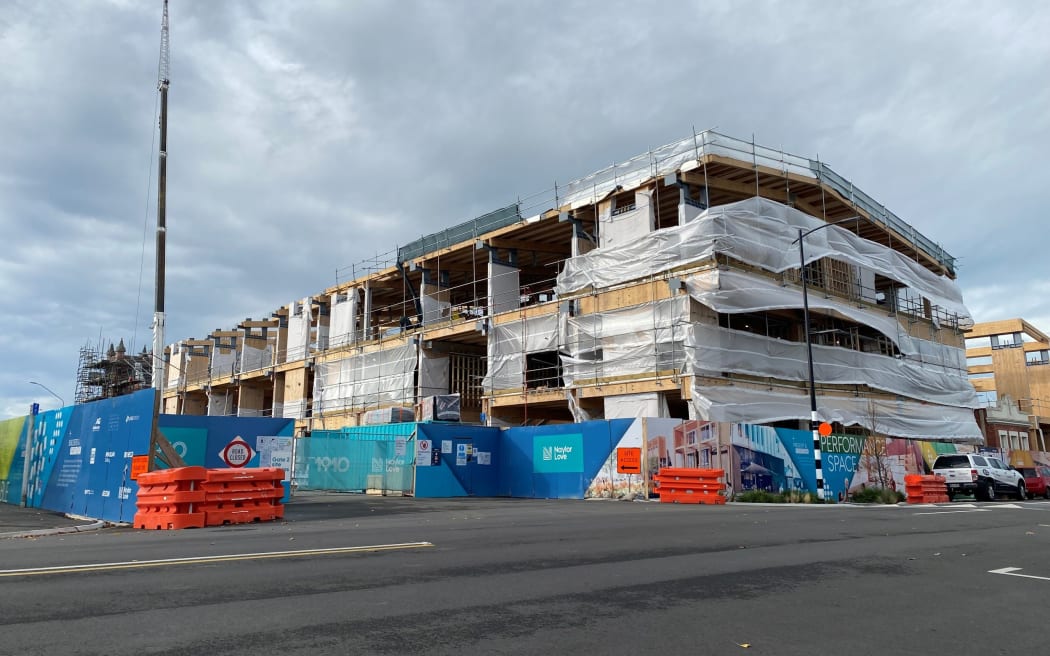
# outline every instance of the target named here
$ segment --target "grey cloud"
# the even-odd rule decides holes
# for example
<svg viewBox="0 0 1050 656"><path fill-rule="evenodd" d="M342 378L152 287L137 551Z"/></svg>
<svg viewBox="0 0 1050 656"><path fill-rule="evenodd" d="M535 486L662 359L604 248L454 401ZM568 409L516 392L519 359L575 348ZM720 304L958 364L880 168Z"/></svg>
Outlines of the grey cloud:
<svg viewBox="0 0 1050 656"><path fill-rule="evenodd" d="M1050 145L1050 92L1045 82L1050 11L1037 3L619 2L317 2L173 2L169 196L168 341L204 334L318 291L335 282L335 270L425 234L541 191L706 127L823 160L960 258L960 282L979 321L1014 315L1050 318L1050 304L1039 286L1042 243L1030 236L1043 224L1044 153ZM96 1L77 3L15 3L0 8L0 85L0 222L5 248L0 264L0 312L17 318L0 341L0 407L16 407L38 392L24 386L30 376L72 399L76 350L100 334L148 341L152 296L152 226L146 231L144 276L139 280L144 220L155 195L155 161L151 161L160 3Z"/></svg>

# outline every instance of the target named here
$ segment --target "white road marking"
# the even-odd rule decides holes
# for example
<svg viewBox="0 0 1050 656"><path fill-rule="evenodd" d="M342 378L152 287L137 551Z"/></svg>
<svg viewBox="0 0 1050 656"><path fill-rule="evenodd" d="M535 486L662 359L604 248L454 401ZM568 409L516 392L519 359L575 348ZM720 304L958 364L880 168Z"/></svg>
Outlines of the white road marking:
<svg viewBox="0 0 1050 656"><path fill-rule="evenodd" d="M1050 577L1046 577L1015 573L1022 570L1024 568L1012 567L1007 567L995 570L989 570L989 573L1020 577L1041 580L1050 581Z"/></svg>
<svg viewBox="0 0 1050 656"><path fill-rule="evenodd" d="M34 575L129 569L188 564L298 557L303 556L399 550L432 547L431 542L414 542L377 545L286 551L175 558L151 560L115 562L4 570L0 570L0 577L25 576Z"/></svg>
<svg viewBox="0 0 1050 656"><path fill-rule="evenodd" d="M914 513L914 515L928 515L951 514L965 513L984 512L989 512L991 509L983 508L972 508L974 509L938 511Z"/></svg>

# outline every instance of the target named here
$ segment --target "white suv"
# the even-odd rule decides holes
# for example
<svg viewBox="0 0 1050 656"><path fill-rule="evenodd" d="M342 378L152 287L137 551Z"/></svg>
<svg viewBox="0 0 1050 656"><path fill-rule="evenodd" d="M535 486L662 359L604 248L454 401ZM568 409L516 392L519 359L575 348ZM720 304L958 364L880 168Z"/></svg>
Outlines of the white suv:
<svg viewBox="0 0 1050 656"><path fill-rule="evenodd" d="M937 458L933 467L933 473L946 478L948 500L953 500L956 494L974 494L977 499L987 501L994 500L999 492L1016 495L1021 500L1027 499L1027 492L1022 474L995 457L976 454L944 454Z"/></svg>

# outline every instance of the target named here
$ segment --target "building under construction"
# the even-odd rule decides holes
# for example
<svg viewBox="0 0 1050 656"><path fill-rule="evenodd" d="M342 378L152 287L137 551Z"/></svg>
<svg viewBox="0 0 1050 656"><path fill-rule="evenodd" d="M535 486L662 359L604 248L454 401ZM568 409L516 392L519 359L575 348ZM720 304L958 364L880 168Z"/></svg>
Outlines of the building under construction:
<svg viewBox="0 0 1050 656"><path fill-rule="evenodd" d="M75 403L80 404L120 396L150 387L152 372L152 353L147 352L145 347L139 355L128 355L122 338L116 347L111 343L105 353L99 348L87 346L81 348L76 380Z"/></svg>
<svg viewBox="0 0 1050 656"><path fill-rule="evenodd" d="M293 301L266 317L173 344L167 355L164 413L270 415L296 418L300 433L405 417L427 397L459 394L462 419L497 425L521 425L636 416L690 418L798 427L809 422L809 371L798 240L801 232L835 223L804 238L812 360L820 417L846 431L868 429L890 436L938 439L980 439L972 410L979 405L967 377L963 332L973 324L955 282L955 260L943 249L822 163L706 131L399 247L390 257L350 271L345 282Z"/></svg>

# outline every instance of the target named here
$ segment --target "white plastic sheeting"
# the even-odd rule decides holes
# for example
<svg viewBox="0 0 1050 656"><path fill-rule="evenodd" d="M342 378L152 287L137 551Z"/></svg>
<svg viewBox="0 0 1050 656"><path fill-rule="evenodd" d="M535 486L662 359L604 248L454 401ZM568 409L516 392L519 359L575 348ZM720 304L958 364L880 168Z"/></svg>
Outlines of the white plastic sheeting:
<svg viewBox="0 0 1050 656"><path fill-rule="evenodd" d="M590 287L598 289L666 272L672 269L711 259L718 252L745 263L777 273L799 267L797 240L799 227L805 230L827 225L821 220L777 202L757 197L708 209L692 222L651 232L630 244L615 248L601 248L567 260L557 279L556 292L561 296ZM827 257L875 272L911 288L936 305L959 316L961 327L973 325L958 288L950 278L937 275L889 247L860 238L841 226L833 225L808 235L805 241L806 263Z"/></svg>
<svg viewBox="0 0 1050 656"><path fill-rule="evenodd" d="M981 407L973 387L961 372L950 372L937 368L927 367L897 358L836 347L813 345L814 374L817 382L840 385L866 385L872 388L928 402L971 408ZM687 340L688 358L694 373L727 371L793 381L808 381L808 359L805 344L772 338L747 332L694 323Z"/></svg>
<svg viewBox="0 0 1050 656"><path fill-rule="evenodd" d="M234 415L236 411L234 400L229 391L221 392L207 392L208 406L207 411L209 416L223 416Z"/></svg>
<svg viewBox="0 0 1050 656"><path fill-rule="evenodd" d="M239 372L241 373L255 371L269 367L274 364L274 347L272 342L268 340L246 338L242 344L240 355Z"/></svg>
<svg viewBox="0 0 1050 656"><path fill-rule="evenodd" d="M693 298L720 313L731 314L787 309L800 309L802 305L801 288L794 286L784 286L765 277L738 271L713 269L690 275L685 281L687 290ZM858 306L843 299L814 293L809 295L810 310L817 310L873 328L892 341L905 356L916 361L965 373L966 367L964 349L911 337L902 326L896 316L885 311Z"/></svg>
<svg viewBox="0 0 1050 656"><path fill-rule="evenodd" d="M307 298L300 302L293 302L290 307L290 315L288 319L286 356L284 362L291 362L303 359L307 356L310 335L311 313L311 299Z"/></svg>
<svg viewBox="0 0 1050 656"><path fill-rule="evenodd" d="M686 279L689 293L647 304L578 317L567 317L561 328L563 377L567 387L598 380L650 375L674 369L701 376L728 373L764 377L776 381L808 381L808 358L804 344L698 322L691 318L690 305L693 298L716 311L729 314L798 307L801 303L799 287L784 287L760 275L736 271L709 270ZM865 386L900 396L909 417L886 417L886 432L902 436L972 439L975 428L971 409L980 405L967 379L963 349L908 336L894 316L817 294L810 300L813 307L877 329L899 346L903 357L814 344L814 371L817 384ZM809 419L808 397L804 395L758 394L744 384L714 388L709 396L698 396L693 409L698 417L737 422L759 423L784 419ZM829 420L844 417L848 423L864 424L867 396L829 406ZM501 358L517 367L511 373L520 376L520 360L513 357L516 344L509 334L496 337ZM606 417L620 412L607 404ZM712 405L727 404L724 411Z"/></svg>
<svg viewBox="0 0 1050 656"><path fill-rule="evenodd" d="M176 389L182 386L186 382L185 375L185 364L188 359L187 354L189 350L184 348L181 342L170 345L170 358L167 370L167 377L165 388L170 389Z"/></svg>
<svg viewBox="0 0 1050 656"><path fill-rule="evenodd" d="M283 418L294 419L304 419L306 413L307 401L304 399L288 401L279 405L275 403L274 410L274 414Z"/></svg>
<svg viewBox="0 0 1050 656"><path fill-rule="evenodd" d="M349 290L347 294L337 294L332 298L331 313L330 336L329 344L332 349L354 343L357 338L356 331L358 308L360 293L357 288Z"/></svg>
<svg viewBox="0 0 1050 656"><path fill-rule="evenodd" d="M618 213L610 212L608 208L599 217L599 225L598 230L600 246L604 248L616 248L630 244L652 232L655 226L655 216L652 205L652 194L639 191L635 195L635 208Z"/></svg>
<svg viewBox="0 0 1050 656"><path fill-rule="evenodd" d="M490 328L488 338L488 369L483 382L483 390L490 391L521 389L525 383L525 354L556 350L559 343L559 314L550 314L519 321L503 323Z"/></svg>
<svg viewBox="0 0 1050 656"><path fill-rule="evenodd" d="M810 178L816 178L809 159L792 155L709 131L705 131L651 151L569 183L564 192L562 203L574 208L594 204L615 190L618 185L628 190L653 177L660 177L680 170L689 170L697 167L699 159L706 155L717 155Z"/></svg>
<svg viewBox="0 0 1050 656"><path fill-rule="evenodd" d="M498 263L490 262L488 266L488 316L494 316L501 313L519 308L521 304L521 293L519 279L519 270L515 267Z"/></svg>
<svg viewBox="0 0 1050 656"><path fill-rule="evenodd" d="M610 396L604 398L604 419L620 419L627 418L636 419L645 417L650 418L668 418L670 414L665 396L655 392L635 394Z"/></svg>
<svg viewBox="0 0 1050 656"><path fill-rule="evenodd" d="M420 298L420 302L423 315L423 324L428 325L444 321L449 321L451 317L451 302L447 300L448 294L447 290L438 290L436 286L432 286L435 291L429 292L425 289Z"/></svg>
<svg viewBox="0 0 1050 656"><path fill-rule="evenodd" d="M818 417L824 421L841 423L846 426L859 425L881 434L916 439L934 439L952 441L982 441L981 433L971 409L924 403L903 399L893 402L875 402L873 413L871 400L864 397L841 397L822 394L818 399ZM810 419L810 402L808 394L798 393L793 394L734 385L704 385L701 378L696 378L692 390L693 404L702 419L721 422L758 424L797 419Z"/></svg>
<svg viewBox="0 0 1050 656"><path fill-rule="evenodd" d="M688 319L689 298L682 296L650 304L567 319L565 346L562 358L564 385L571 386L582 381L613 378L681 368L686 359L685 342L689 329Z"/></svg>
<svg viewBox="0 0 1050 656"><path fill-rule="evenodd" d="M423 397L446 394L449 392L450 373L450 357L446 354L438 353L425 349L419 349L419 368L418 397Z"/></svg>
<svg viewBox="0 0 1050 656"><path fill-rule="evenodd" d="M415 397L414 380L418 357L416 344L410 343L383 350L354 355L338 360L320 363L315 366L314 391L314 406L316 411L322 413L337 410L380 406L397 403L412 403Z"/></svg>
<svg viewBox="0 0 1050 656"><path fill-rule="evenodd" d="M235 349L229 348L215 347L212 351L210 362L210 375L215 378L234 375L236 373L235 369L239 359L239 354Z"/></svg>

